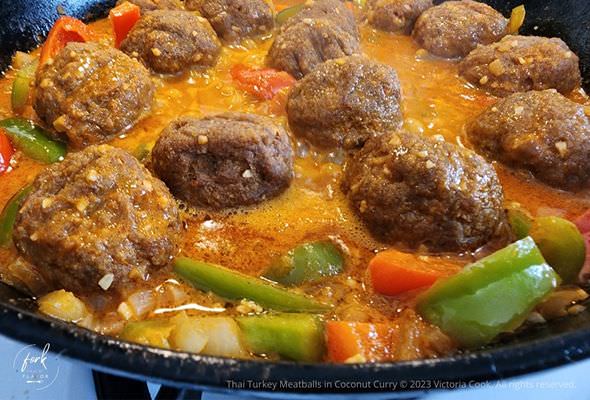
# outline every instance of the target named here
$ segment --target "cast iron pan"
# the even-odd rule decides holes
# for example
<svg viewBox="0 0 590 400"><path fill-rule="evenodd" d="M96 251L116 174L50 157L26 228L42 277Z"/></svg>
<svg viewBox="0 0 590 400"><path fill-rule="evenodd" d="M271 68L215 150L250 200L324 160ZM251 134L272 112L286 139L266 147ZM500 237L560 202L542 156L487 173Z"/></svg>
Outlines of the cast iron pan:
<svg viewBox="0 0 590 400"><path fill-rule="evenodd" d="M33 302L0 283L0 333L24 342L43 345L49 341L53 352L65 351L64 355L87 363L95 369L128 377L159 382L187 389L228 390L227 381L261 380L291 382L318 380L332 382L332 388L320 387L303 388L285 387L279 389L293 397L315 393L353 393L356 399L362 394L379 393L382 398L419 396L430 384L447 382L451 388L459 382L482 381L508 377L549 368L590 356L590 311L551 322L506 338L485 349L434 360L422 360L407 362L349 365L312 364L242 360L202 356L147 347L121 341L39 315ZM4 0L0 9L0 68L6 68L14 51L29 49L41 41L54 20L62 13L89 20L105 16L114 1L82 0L55 1ZM527 17L522 33L561 37L580 58L585 88L590 88L590 3L586 0L526 0ZM489 0L488 3L508 15L511 8L523 2L519 0ZM337 383L347 381L370 383L368 387L353 389L338 387ZM406 382L398 386L394 394L389 387L376 387L373 382ZM262 397L265 392L252 393Z"/></svg>

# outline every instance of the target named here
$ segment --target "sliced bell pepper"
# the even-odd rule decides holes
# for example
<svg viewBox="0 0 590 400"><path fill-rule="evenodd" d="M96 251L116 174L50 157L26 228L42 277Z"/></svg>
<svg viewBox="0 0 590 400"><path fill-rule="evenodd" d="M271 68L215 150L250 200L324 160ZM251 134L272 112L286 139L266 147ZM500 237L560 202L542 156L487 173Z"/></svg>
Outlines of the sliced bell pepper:
<svg viewBox="0 0 590 400"><path fill-rule="evenodd" d="M515 236L519 240L525 238L528 234L533 221L532 217L527 211L520 207L516 206L508 208L507 213L508 221L510 225L511 229Z"/></svg>
<svg viewBox="0 0 590 400"><path fill-rule="evenodd" d="M154 320L149 320L127 323L119 336L121 339L145 345L169 349L170 347L170 343L169 339L173 330L175 329L174 323L168 319L152 319Z"/></svg>
<svg viewBox="0 0 590 400"><path fill-rule="evenodd" d="M295 15L303 9L305 5L305 2L304 2L288 7L282 10L276 15L275 20L278 26L282 25L290 18Z"/></svg>
<svg viewBox="0 0 590 400"><path fill-rule="evenodd" d="M35 160L45 163L53 163L62 160L66 153L66 145L50 138L48 134L41 128L29 120L21 118L11 118L0 121L0 127L11 140L15 147L29 157Z"/></svg>
<svg viewBox="0 0 590 400"><path fill-rule="evenodd" d="M248 67L242 64L238 64L233 66L230 72L233 80L237 83L238 87L247 92L262 100L271 100L281 89L289 87L295 84L296 80L291 75L286 72L270 68L259 69Z"/></svg>
<svg viewBox="0 0 590 400"><path fill-rule="evenodd" d="M368 269L373 289L378 293L386 295L396 295L408 291L429 286L435 283L438 279L449 276L461 269L458 264L446 259L431 257L426 261L419 256L394 250L388 250L378 253L369 263Z"/></svg>
<svg viewBox="0 0 590 400"><path fill-rule="evenodd" d="M293 249L283 256L274 261L264 276L271 280L287 286L300 284L307 281L313 281L323 277L337 275L342 272L344 264L344 260L340 251L332 242L326 241L319 241L301 245Z"/></svg>
<svg viewBox="0 0 590 400"><path fill-rule="evenodd" d="M141 12L140 7L130 2L126 1L110 10L109 15L114 35L115 48L119 48L121 43L127 36L129 32L140 18L141 16Z"/></svg>
<svg viewBox="0 0 590 400"><path fill-rule="evenodd" d="M0 176L10 167L10 162L14 153L14 149L8 137L4 134L0 132Z"/></svg>
<svg viewBox="0 0 590 400"><path fill-rule="evenodd" d="M276 354L284 358L297 361L311 362L322 361L325 350L325 342L323 324L321 320L317 315L307 314L269 314L254 316L238 317L237 321L245 338L246 345L253 354Z"/></svg>
<svg viewBox="0 0 590 400"><path fill-rule="evenodd" d="M508 29L507 27L508 34L512 35L517 34L520 28L524 22L526 14L525 7L524 5L520 5L512 9L510 18L508 24Z"/></svg>
<svg viewBox="0 0 590 400"><path fill-rule="evenodd" d="M417 310L429 322L440 327L447 334L463 346L471 348L487 344L502 332L509 332L520 326L534 307L550 293L559 284L559 277L551 267L546 263L532 238L528 237L508 246L472 264L459 273L447 279L439 281L417 298Z"/></svg>
<svg viewBox="0 0 590 400"><path fill-rule="evenodd" d="M24 187L10 199L0 214L0 247L7 247L12 241L12 235L14 223L18 212L25 198L32 191L32 187L29 185Z"/></svg>
<svg viewBox="0 0 590 400"><path fill-rule="evenodd" d="M197 288L204 291L210 291L224 298L233 300L248 299L270 309L289 312L299 312L322 313L330 310L331 306L317 301L305 295L289 291L279 286L270 283L229 269L221 266L199 261L184 257L179 257L174 260L174 270L178 275Z"/></svg>
<svg viewBox="0 0 590 400"><path fill-rule="evenodd" d="M29 96L31 84L35 76L36 71L39 64L39 59L35 59L22 67L16 74L15 80L13 82L11 96L11 104L13 111L18 112L22 111L22 110L27 103Z"/></svg>
<svg viewBox="0 0 590 400"><path fill-rule="evenodd" d="M92 40L94 36L90 28L81 21L75 18L67 16L61 16L54 24L49 32L46 40L42 48L39 61L41 65L45 64L50 59L51 59L70 42L87 42Z"/></svg>
<svg viewBox="0 0 590 400"><path fill-rule="evenodd" d="M325 326L327 342L327 357L329 361L336 362L342 362L351 361L356 358L360 361L372 362L386 360L388 357L393 340L393 335L394 331L390 325L382 323L350 322L344 321L328 321Z"/></svg>

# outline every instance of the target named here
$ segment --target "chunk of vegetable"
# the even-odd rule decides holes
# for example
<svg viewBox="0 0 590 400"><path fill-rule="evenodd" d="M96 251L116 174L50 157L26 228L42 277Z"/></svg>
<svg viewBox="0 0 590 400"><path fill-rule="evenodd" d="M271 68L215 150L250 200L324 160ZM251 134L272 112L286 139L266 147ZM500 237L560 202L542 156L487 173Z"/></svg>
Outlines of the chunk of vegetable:
<svg viewBox="0 0 590 400"><path fill-rule="evenodd" d="M532 217L527 211L519 207L516 206L508 208L507 213L508 220L512 231L518 240L525 238L528 234L533 221Z"/></svg>
<svg viewBox="0 0 590 400"><path fill-rule="evenodd" d="M175 326L171 333L170 338L171 345L175 348L181 350L196 353L200 353L205 347L208 341L208 337L197 319L188 317L183 311L177 315L171 318L171 322L173 322Z"/></svg>
<svg viewBox="0 0 590 400"><path fill-rule="evenodd" d="M13 82L11 96L11 104L13 111L20 112L28 102L31 85L34 78L39 63L39 59L35 59L24 65L16 74L15 80Z"/></svg>
<svg viewBox="0 0 590 400"><path fill-rule="evenodd" d="M352 322L342 321L326 321L327 355L329 361L338 362L370 362L379 361L387 359L392 341L393 330L388 324L380 323Z"/></svg>
<svg viewBox="0 0 590 400"><path fill-rule="evenodd" d="M169 338L176 326L168 319L154 319L152 320L147 320L127 323L119 336L121 339L145 345L163 348L171 348Z"/></svg>
<svg viewBox="0 0 590 400"><path fill-rule="evenodd" d="M313 362L322 360L325 350L325 344L323 324L321 320L317 315L307 314L290 314L271 314L254 316L238 317L237 321L244 335L247 346L252 353L259 354L277 354L285 358L297 361Z"/></svg>
<svg viewBox="0 0 590 400"><path fill-rule="evenodd" d="M586 256L586 248L584 238L578 229L575 224L565 219L551 216L539 217L534 220L530 229L529 234L535 241L547 263L553 267L565 283L573 283L577 281L581 269L584 264Z"/></svg>
<svg viewBox="0 0 590 400"><path fill-rule="evenodd" d="M417 309L424 318L441 329L465 347L475 347L488 343L501 333L513 330L520 325L535 306L542 300L558 285L559 277L551 267L546 263L532 238L528 237L508 246L472 264L459 273L445 280L439 281L417 299Z"/></svg>
<svg viewBox="0 0 590 400"><path fill-rule="evenodd" d="M119 48L121 43L127 36L129 32L140 18L141 14L140 7L130 2L126 1L110 10L109 15L114 35L115 48Z"/></svg>
<svg viewBox="0 0 590 400"><path fill-rule="evenodd" d="M88 311L84 303L73 294L62 289L62 290L53 291L43 296L38 300L39 310L40 312L58 319L70 322L78 322L88 316Z"/></svg>
<svg viewBox="0 0 590 400"><path fill-rule="evenodd" d="M282 88L287 88L295 84L296 80L291 75L286 72L270 68L257 69L238 64L233 66L230 72L233 80L237 83L238 87L247 92L262 100L271 100Z"/></svg>
<svg viewBox="0 0 590 400"><path fill-rule="evenodd" d="M277 13L275 20L277 24L279 26L284 24L288 19L295 15L300 11L302 10L305 5L305 2L300 3L286 8Z"/></svg>
<svg viewBox="0 0 590 400"><path fill-rule="evenodd" d="M10 199L0 215L0 247L5 247L12 243L12 235L14 223L18 212L26 196L31 192L32 188L31 186L25 186Z"/></svg>
<svg viewBox="0 0 590 400"><path fill-rule="evenodd" d="M265 274L266 278L284 285L296 285L308 281L313 281L326 276L333 276L339 274L343 271L344 264L344 260L340 251L332 242L326 241L318 241L298 246L273 262Z"/></svg>
<svg viewBox="0 0 590 400"><path fill-rule="evenodd" d="M405 253L394 250L388 250L378 253L369 263L368 268L373 289L378 293L386 295L396 295L408 291L429 286L435 283L438 279L449 276L459 270L459 265L448 260L434 257L430 257L426 260L414 254Z"/></svg>
<svg viewBox="0 0 590 400"><path fill-rule="evenodd" d="M304 295L292 292L273 284L229 269L221 266L199 261L184 257L179 257L174 260L174 271L181 277L200 290L210 291L222 297L233 300L248 299L268 308L279 311L320 313L328 311L332 306L317 301Z"/></svg>
<svg viewBox="0 0 590 400"><path fill-rule="evenodd" d="M35 160L45 163L53 163L62 160L66 153L66 145L50 138L48 134L41 128L29 120L21 118L10 118L0 121L0 127L11 140L15 147L21 151L27 156Z"/></svg>
<svg viewBox="0 0 590 400"><path fill-rule="evenodd" d="M94 35L89 27L81 21L75 18L67 16L61 16L54 24L49 32L40 54L40 64L43 65L50 59L51 59L70 42L84 42L91 41Z"/></svg>
<svg viewBox="0 0 590 400"><path fill-rule="evenodd" d="M242 342L242 335L238 325L235 320L229 317L205 317L201 318L195 318L200 328L204 331L207 336L207 342L201 353L203 354L230 357L245 357L247 353Z"/></svg>
<svg viewBox="0 0 590 400"><path fill-rule="evenodd" d="M14 153L14 150L11 143L7 136L0 132L0 175L7 171L10 166L10 162Z"/></svg>
<svg viewBox="0 0 590 400"><path fill-rule="evenodd" d="M525 7L524 5L520 5L512 9L511 15L508 24L508 34L512 35L517 34L520 28L524 22L526 14Z"/></svg>

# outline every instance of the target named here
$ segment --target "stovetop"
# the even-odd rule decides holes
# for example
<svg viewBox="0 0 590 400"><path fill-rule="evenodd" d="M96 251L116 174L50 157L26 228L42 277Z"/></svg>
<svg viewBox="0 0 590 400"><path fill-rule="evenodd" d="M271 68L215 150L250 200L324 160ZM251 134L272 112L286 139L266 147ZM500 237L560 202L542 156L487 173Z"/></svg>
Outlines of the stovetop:
<svg viewBox="0 0 590 400"><path fill-rule="evenodd" d="M67 355L56 355L49 352L50 344L44 349L11 340L0 335L0 400L80 400L109 399L108 395L112 393L113 381L93 372L88 366L66 358ZM546 371L504 381L485 383L472 383L467 389L431 392L419 398L422 400L466 400L470 399L487 400L521 400L525 399L546 400L590 400L590 359ZM236 394L199 393L194 392L184 398L208 400L228 400L241 398ZM149 383L142 400L149 398L155 399L174 398L178 393L167 394L160 390L160 385ZM139 382L132 389L127 381L117 386L126 385L123 393L129 393L131 389L145 390L145 385Z"/></svg>

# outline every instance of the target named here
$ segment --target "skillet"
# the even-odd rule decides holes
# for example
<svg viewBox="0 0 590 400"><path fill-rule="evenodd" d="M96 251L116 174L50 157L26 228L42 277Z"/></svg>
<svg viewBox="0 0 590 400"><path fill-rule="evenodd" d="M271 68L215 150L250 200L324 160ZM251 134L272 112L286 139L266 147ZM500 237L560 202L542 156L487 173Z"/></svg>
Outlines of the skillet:
<svg viewBox="0 0 590 400"><path fill-rule="evenodd" d="M311 364L227 359L152 348L122 341L48 318L37 313L34 302L0 283L0 333L18 340L43 346L47 342L51 343L51 350L56 352L65 351L65 355L91 365L94 369L134 378L159 382L188 389L228 390L227 381L266 380L276 382L292 382L296 385L280 388L280 392L291 392L293 396L315 393L346 393L357 399L361 393L367 394L381 392L381 397L413 397L427 389L438 387L460 387L465 384L514 376L553 367L590 356L590 312L552 321L548 324L534 327L481 350L438 359L405 362L349 365ZM4 0L0 13L0 70L6 69L15 50L30 49L43 40L45 34L60 14L68 14L87 21L105 16L115 1L85 0L45 0L39 3L22 0ZM505 0L491 0L486 2L506 15L516 5L525 3L527 16L522 32L526 34L561 37L579 57L585 90L590 90L590 4L585 0ZM302 380L328 382L305 388L297 387L296 383ZM359 387L352 390L337 382L359 382ZM377 381L398 383L394 394L391 385L377 385Z"/></svg>

